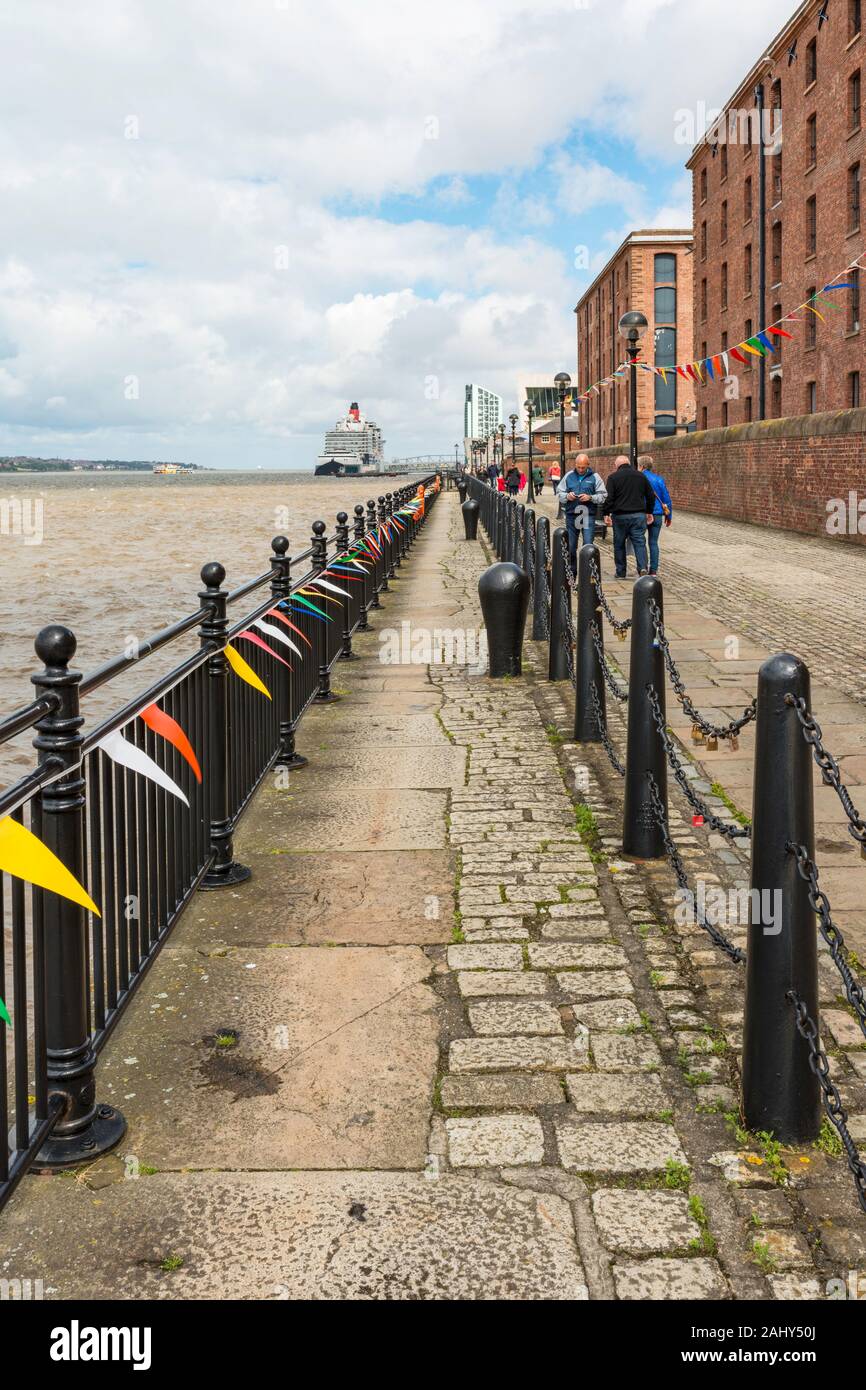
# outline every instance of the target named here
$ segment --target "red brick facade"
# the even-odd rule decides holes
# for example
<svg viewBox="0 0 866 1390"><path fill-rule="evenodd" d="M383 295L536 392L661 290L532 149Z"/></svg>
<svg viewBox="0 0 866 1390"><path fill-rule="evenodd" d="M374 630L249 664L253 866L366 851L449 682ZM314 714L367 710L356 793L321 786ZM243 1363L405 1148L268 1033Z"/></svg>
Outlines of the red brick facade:
<svg viewBox="0 0 866 1390"><path fill-rule="evenodd" d="M814 535L838 534L849 541L866 544L866 408L744 425L678 436L641 445L641 452L653 455L655 469L665 477L675 508ZM618 450L614 447L588 451L598 471L607 478ZM827 508L833 498L844 503L848 524L839 531L827 531L828 518L838 513L839 507ZM863 534L850 524L861 498L864 505Z"/></svg>
<svg viewBox="0 0 866 1390"><path fill-rule="evenodd" d="M862 87L866 38L861 32L864 5L857 0L832 0L821 22L822 0L807 0L767 49L691 156L694 216L694 352L697 359L735 345L789 312L863 253L866 221L860 214L860 164L864 151ZM804 312L779 354L766 360L766 419L859 406L866 332L860 329L863 289L832 295L839 308L818 307L826 322ZM731 363L739 396L726 401L721 382L697 388L697 425L700 430L759 419L759 365L755 358L749 368ZM766 272L763 315L760 306L759 251L759 196L762 159L765 173ZM763 158L755 92L760 84L765 108Z"/></svg>
<svg viewBox="0 0 866 1390"><path fill-rule="evenodd" d="M650 323L642 345L645 360L653 363L660 348L670 347L673 363L692 358L693 297L692 240L691 230L649 230L633 231L576 305L578 374L577 383L579 393L609 374L626 359L626 345L616 329L621 315L629 309L642 310ZM638 371L638 424L640 437L652 437L656 421L667 431L694 419L694 384L674 375L666 386L651 373ZM580 402L581 438L586 446L599 446L629 437L629 384L626 376ZM668 329L663 341L656 336L656 329Z"/></svg>

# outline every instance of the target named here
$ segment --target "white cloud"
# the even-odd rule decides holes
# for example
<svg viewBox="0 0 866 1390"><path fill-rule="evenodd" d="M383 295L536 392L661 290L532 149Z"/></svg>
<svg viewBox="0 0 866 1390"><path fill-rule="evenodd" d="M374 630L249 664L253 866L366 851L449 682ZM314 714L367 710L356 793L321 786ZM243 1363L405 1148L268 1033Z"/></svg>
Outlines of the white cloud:
<svg viewBox="0 0 866 1390"><path fill-rule="evenodd" d="M315 6L262 0L112 0L28 0L0 20L5 73L0 99L0 289L0 386L6 422L0 449L36 448L139 456L148 451L207 462L312 462L322 428L354 397L382 421L394 451L450 447L461 426L463 381L477 378L509 395L517 367L536 361L539 371L572 358L576 276L564 252L572 220L610 209L614 222L683 219L690 205L674 135L674 112L700 100L718 105L789 9L791 0L733 0L715 16L685 0L609 0L586 9L555 0L439 0L436 6L408 7L396 0L320 0ZM663 161L653 180L626 176L589 148L597 138L627 142ZM480 227L476 175L501 180L487 227ZM415 221L388 218L388 199L400 194L418 198ZM438 399L425 395L423 382L438 377ZM564 144L567 151L540 165L541 155Z"/></svg>

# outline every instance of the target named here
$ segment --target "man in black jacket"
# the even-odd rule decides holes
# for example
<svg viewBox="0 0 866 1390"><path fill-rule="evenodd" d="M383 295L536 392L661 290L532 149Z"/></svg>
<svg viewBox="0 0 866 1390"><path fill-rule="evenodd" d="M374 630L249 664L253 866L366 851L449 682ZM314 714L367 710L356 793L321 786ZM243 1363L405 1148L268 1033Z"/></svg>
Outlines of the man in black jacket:
<svg viewBox="0 0 866 1390"><path fill-rule="evenodd" d="M652 523L655 494L651 485L643 473L633 467L624 455L616 459L616 468L606 482L607 498L604 510L606 517L611 515L613 523L613 543L616 577L622 579L627 578L627 541L632 541L639 575L647 574L646 530Z"/></svg>

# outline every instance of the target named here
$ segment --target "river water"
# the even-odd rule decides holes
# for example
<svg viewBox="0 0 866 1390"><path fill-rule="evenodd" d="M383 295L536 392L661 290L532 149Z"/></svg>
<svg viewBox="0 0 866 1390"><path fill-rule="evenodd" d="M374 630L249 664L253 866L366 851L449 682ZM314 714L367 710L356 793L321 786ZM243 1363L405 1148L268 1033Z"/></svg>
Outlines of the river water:
<svg viewBox="0 0 866 1390"><path fill-rule="evenodd" d="M32 646L37 631L52 621L70 626L79 641L75 666L86 673L123 650L131 636L141 640L197 608L201 565L216 559L225 566L230 590L268 569L273 535L286 534L296 555L310 546L312 522L322 518L333 535L336 514L388 491L410 480L319 478L285 472L222 472L177 476L130 473L0 474L0 716L34 698L29 677L39 665ZM105 716L180 660L193 638L146 659L141 666L87 697L83 708L88 724ZM34 765L30 732L0 751L0 786ZM229 612L236 618L243 611L235 605Z"/></svg>

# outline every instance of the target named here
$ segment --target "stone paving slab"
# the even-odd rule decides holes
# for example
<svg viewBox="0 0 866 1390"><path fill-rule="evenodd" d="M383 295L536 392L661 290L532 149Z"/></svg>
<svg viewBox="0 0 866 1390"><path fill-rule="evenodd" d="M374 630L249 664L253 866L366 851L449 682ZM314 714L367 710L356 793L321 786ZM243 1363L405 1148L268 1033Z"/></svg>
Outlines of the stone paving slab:
<svg viewBox="0 0 866 1390"><path fill-rule="evenodd" d="M730 1297L730 1289L716 1261L701 1258L685 1259L654 1258L637 1263L619 1263L614 1265L613 1272L617 1298L626 1301L699 1300L721 1300Z"/></svg>
<svg viewBox="0 0 866 1390"><path fill-rule="evenodd" d="M625 1174L663 1171L669 1161L686 1164L686 1156L672 1126L653 1122L585 1123L563 1117L556 1120L557 1139L564 1166L571 1171L608 1174Z"/></svg>
<svg viewBox="0 0 866 1390"><path fill-rule="evenodd" d="M603 1189L592 1194L592 1207L601 1240L612 1252L639 1254L653 1254L684 1249L700 1236L700 1228L689 1212L688 1198L683 1194L675 1192L653 1192Z"/></svg>
<svg viewBox="0 0 866 1390"><path fill-rule="evenodd" d="M98 1195L73 1182L52 1182L40 1196L43 1217L35 1226L24 1203L16 1199L4 1217L4 1275L51 1269L52 1298L335 1300L585 1300L586 1290L568 1203L551 1193L538 1194L469 1177L447 1176L432 1181L420 1174L371 1172L318 1173L158 1174L104 1188ZM168 1273L159 1267L168 1256L183 1262Z"/></svg>

